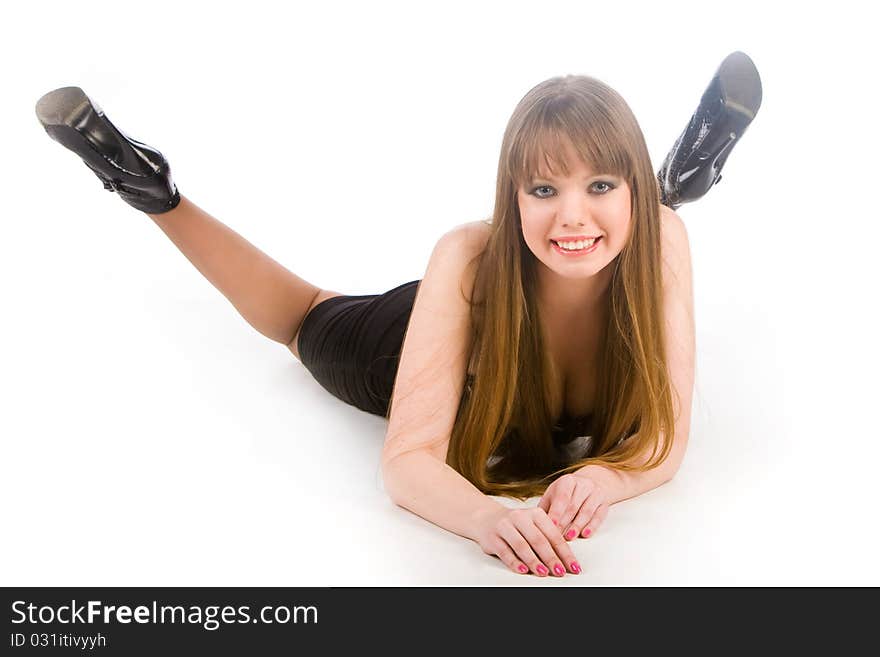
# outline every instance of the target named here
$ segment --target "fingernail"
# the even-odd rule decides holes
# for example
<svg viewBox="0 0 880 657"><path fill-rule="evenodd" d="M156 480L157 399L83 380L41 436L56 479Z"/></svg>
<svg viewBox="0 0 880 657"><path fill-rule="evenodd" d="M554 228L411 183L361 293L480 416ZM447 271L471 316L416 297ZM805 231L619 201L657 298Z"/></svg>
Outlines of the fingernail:
<svg viewBox="0 0 880 657"><path fill-rule="evenodd" d="M555 521L557 520L552 518L552 521L554 525L558 525L557 521Z"/></svg>
<svg viewBox="0 0 880 657"><path fill-rule="evenodd" d="M565 538L569 540L573 538L576 534L576 532L574 529L570 529L565 535Z"/></svg>
<svg viewBox="0 0 880 657"><path fill-rule="evenodd" d="M585 528L582 533L583 538L584 537L588 537L591 533L591 531L589 528Z"/></svg>
<svg viewBox="0 0 880 657"><path fill-rule="evenodd" d="M560 564L556 564L554 567L554 572L559 576L563 576L565 572L564 568Z"/></svg>
<svg viewBox="0 0 880 657"><path fill-rule="evenodd" d="M570 564L572 570L575 574L579 574L581 571L581 569L578 563L578 562L575 561Z"/></svg>
<svg viewBox="0 0 880 657"><path fill-rule="evenodd" d="M536 569L539 574L543 576L547 575L549 571L548 570L543 564L539 564Z"/></svg>
<svg viewBox="0 0 880 657"><path fill-rule="evenodd" d="M528 572L528 568L523 564L520 564L518 567L519 572L523 573L527 573Z"/></svg>

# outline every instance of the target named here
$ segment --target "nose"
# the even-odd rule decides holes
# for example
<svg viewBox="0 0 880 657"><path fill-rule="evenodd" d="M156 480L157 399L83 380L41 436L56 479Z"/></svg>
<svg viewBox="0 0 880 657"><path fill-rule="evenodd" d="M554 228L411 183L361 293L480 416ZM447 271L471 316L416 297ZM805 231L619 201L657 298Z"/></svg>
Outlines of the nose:
<svg viewBox="0 0 880 657"><path fill-rule="evenodd" d="M592 212L590 201L584 194L578 193L564 194L558 207L558 214L563 226L584 226L587 222L591 220Z"/></svg>

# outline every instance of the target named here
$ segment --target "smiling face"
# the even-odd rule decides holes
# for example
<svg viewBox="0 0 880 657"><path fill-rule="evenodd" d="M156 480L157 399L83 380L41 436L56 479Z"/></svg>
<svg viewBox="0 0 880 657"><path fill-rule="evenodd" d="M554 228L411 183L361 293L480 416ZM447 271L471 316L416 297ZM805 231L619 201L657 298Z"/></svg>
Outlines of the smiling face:
<svg viewBox="0 0 880 657"><path fill-rule="evenodd" d="M545 299L552 307L578 306L582 308L596 305L609 285L612 271L609 266L619 254L629 239L631 222L631 192L625 178L600 171L591 171L580 159L570 144L564 149L568 172L540 171L516 191L524 240L537 260L539 298ZM575 238L579 236L600 238L592 245L576 244L580 251L565 251L553 242L558 238Z"/></svg>

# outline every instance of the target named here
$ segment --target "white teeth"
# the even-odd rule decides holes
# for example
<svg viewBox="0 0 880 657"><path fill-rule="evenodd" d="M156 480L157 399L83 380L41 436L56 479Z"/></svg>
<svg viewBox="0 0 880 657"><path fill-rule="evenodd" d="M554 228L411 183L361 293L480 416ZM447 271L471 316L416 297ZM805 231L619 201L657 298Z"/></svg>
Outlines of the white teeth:
<svg viewBox="0 0 880 657"><path fill-rule="evenodd" d="M583 240L575 242L556 242L559 246L568 250L579 250L591 246L595 243L596 239L583 241Z"/></svg>

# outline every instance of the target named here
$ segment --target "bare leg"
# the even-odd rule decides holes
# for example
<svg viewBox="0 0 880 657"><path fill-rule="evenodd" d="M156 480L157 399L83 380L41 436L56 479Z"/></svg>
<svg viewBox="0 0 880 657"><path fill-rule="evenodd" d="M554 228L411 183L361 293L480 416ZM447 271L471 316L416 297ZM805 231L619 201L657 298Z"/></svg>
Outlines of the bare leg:
<svg viewBox="0 0 880 657"><path fill-rule="evenodd" d="M148 214L194 266L227 298L246 321L261 334L277 342L284 344L299 358L296 341L301 323L310 309L320 301L340 293L322 290L289 271L238 234L181 195L180 205L170 211L159 214Z"/></svg>

